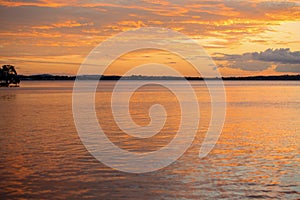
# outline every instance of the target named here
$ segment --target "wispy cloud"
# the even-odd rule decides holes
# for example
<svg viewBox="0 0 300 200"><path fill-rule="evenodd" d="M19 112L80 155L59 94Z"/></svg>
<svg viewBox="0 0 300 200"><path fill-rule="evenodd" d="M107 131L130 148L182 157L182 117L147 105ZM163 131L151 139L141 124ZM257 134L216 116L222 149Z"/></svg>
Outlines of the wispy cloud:
<svg viewBox="0 0 300 200"><path fill-rule="evenodd" d="M12 56L33 55L40 56L61 54L65 55L80 54L84 56L97 44L109 37L123 31L146 26L156 26L173 29L182 32L195 39L211 52L221 51L225 53L237 51L242 46L244 51L249 46L259 46L259 51L272 47L276 48L283 47L296 47L300 40L289 34L289 29L285 34L273 27L280 27L286 22L300 22L300 5L298 0L254 0L237 1L231 0L131 0L120 0L116 1L98 0L88 0L84 1L74 0L65 1L61 0L0 0L0 40L1 44L0 55L5 56ZM270 67L270 64L278 62L251 58L253 62L244 61L243 70L261 70ZM237 68L241 65L237 62L230 65ZM284 55L285 51L280 50L278 53L285 56L291 55ZM284 68L277 66L280 71ZM292 63L281 63L277 64L294 64ZM243 58L251 55L244 55ZM292 30L296 33L300 31ZM291 69L295 67L285 67ZM260 67L251 67L255 65Z"/></svg>

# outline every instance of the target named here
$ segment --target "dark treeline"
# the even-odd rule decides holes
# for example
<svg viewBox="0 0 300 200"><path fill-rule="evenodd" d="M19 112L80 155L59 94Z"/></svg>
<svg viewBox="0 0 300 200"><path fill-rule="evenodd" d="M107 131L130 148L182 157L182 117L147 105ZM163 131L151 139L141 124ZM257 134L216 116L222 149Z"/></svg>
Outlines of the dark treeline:
<svg viewBox="0 0 300 200"><path fill-rule="evenodd" d="M218 80L221 78L212 78L190 77L183 77L161 76L145 76L137 75L121 77L122 76L110 76L90 75L80 75L82 76L77 76L77 78L77 79L82 80L100 80L113 80L118 80L122 78L125 80L182 80L184 79L193 81L194 80ZM237 77L222 77L223 80L271 80L269 81L276 80L300 80L300 75L282 75L278 76L259 76ZM20 80L71 80L75 80L76 76L72 76L54 75L42 74L44 75L28 75L30 76L23 75L19 75Z"/></svg>

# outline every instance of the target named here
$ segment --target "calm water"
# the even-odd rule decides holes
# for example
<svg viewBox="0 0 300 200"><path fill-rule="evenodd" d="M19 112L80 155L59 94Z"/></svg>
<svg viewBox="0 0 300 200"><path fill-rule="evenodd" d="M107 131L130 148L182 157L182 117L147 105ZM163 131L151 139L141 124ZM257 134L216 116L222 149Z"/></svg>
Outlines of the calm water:
<svg viewBox="0 0 300 200"><path fill-rule="evenodd" d="M144 174L131 174L120 172L105 166L90 155L82 144L76 131L72 114L72 90L73 82L48 82L22 82L21 88L0 88L0 95L0 189L1 199L146 199L213 199L217 198L234 199L259 198L300 199L300 82L282 82L244 81L226 82L227 102L227 115L223 131L219 140L213 151L204 159L198 159L199 149L209 123L210 112L209 99L206 88L203 82L191 82L196 90L201 112L201 122L194 143L180 159L171 165L158 171ZM161 132L152 138L143 140L130 137L119 130L112 118L109 108L111 89L114 83L108 81L99 87L96 96L96 106L99 122L111 140L119 146L129 151L142 152L156 151L171 141L178 128L180 113L178 109L176 98L166 89L153 85L141 88L132 98L131 112L133 120L138 124L145 125L149 124L148 107L154 103L159 103L165 106L168 116L165 126ZM184 92L185 88L177 81L173 82Z"/></svg>

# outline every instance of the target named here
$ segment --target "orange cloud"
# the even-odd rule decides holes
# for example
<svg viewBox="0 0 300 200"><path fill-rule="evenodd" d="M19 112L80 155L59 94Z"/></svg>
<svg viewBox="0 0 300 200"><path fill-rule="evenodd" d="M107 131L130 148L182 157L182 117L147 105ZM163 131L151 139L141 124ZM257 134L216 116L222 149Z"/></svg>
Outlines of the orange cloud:
<svg viewBox="0 0 300 200"><path fill-rule="evenodd" d="M246 51L250 48L256 48L252 51L264 50L277 44L276 48L285 47L291 47L298 48L300 40L288 32L298 33L289 26L284 34L282 30L276 28L287 22L295 22L300 21L300 8L299 1L293 0L278 1L260 0L230 1L218 0L212 1L208 0L190 1L152 0L143 0L138 3L128 0L114 2L99 0L95 1L91 0L84 1L74 0L67 1L59 0L42 0L38 1L24 0L11 1L7 0L0 0L1 32L0 30L1 42L0 55L16 54L20 55L25 54L38 55L42 52L46 54L59 53L65 54L69 53L76 54L80 52L85 55L96 45L108 37L120 32L146 26L156 26L173 29L182 32L195 39L212 53L217 52L238 53Z"/></svg>
<svg viewBox="0 0 300 200"><path fill-rule="evenodd" d="M93 23L92 22L88 23L80 23L74 20L66 20L68 21L54 23L54 24L46 26L34 26L31 28L38 29L44 29L61 28L67 28L65 27L70 28L76 27L89 26L93 26Z"/></svg>

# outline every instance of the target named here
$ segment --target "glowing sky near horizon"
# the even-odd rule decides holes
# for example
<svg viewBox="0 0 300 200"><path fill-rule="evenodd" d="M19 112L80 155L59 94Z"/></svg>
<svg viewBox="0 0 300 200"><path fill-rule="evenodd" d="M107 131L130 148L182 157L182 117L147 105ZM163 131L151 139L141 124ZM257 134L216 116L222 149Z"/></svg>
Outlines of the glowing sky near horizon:
<svg viewBox="0 0 300 200"><path fill-rule="evenodd" d="M300 74L300 2L291 0L272 1L268 0L163 0L121 0L115 1L93 0L82 1L76 0L65 1L59 0L29 0L25 1L15 0L11 1L5 0L0 0L0 16L1 22L0 64L14 64L20 74L65 74L72 75L76 73L81 63L93 48L106 39L118 33L136 28L153 26L167 28L180 32L196 40L214 59L223 76L271 75L282 74ZM127 63L120 64L116 69L126 65L133 65L137 62L127 58ZM181 67L182 62L176 60L169 61L175 67ZM151 53L148 58L160 62L160 57ZM193 76L193 74L187 71L187 75ZM138 53L133 57L138 59ZM113 72L118 74L118 69Z"/></svg>

